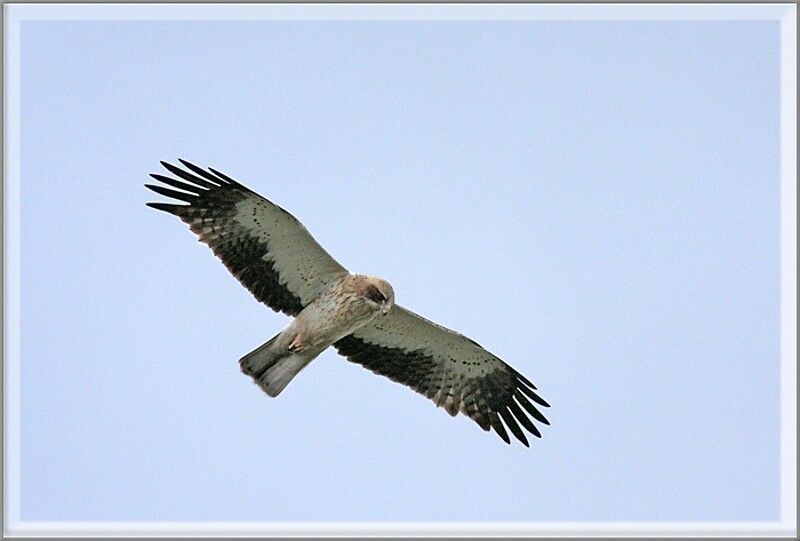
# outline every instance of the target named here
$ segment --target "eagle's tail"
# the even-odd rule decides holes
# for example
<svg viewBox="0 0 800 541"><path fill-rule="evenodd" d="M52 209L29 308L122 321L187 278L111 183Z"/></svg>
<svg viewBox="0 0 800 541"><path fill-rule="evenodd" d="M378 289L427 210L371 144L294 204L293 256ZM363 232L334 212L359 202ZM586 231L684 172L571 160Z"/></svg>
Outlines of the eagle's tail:
<svg viewBox="0 0 800 541"><path fill-rule="evenodd" d="M299 372L320 353L318 352L293 352L282 345L279 334L243 357L239 361L242 372L252 377L256 384L264 390L270 397L276 397Z"/></svg>

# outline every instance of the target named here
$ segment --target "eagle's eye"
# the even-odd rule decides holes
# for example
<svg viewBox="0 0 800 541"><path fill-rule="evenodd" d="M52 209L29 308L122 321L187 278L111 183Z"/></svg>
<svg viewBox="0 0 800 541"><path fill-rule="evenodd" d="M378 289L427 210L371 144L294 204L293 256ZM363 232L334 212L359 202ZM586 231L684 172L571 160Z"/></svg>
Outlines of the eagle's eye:
<svg viewBox="0 0 800 541"><path fill-rule="evenodd" d="M379 304L385 302L386 298L382 292L374 285L367 286L366 294L367 298L368 298L374 302Z"/></svg>

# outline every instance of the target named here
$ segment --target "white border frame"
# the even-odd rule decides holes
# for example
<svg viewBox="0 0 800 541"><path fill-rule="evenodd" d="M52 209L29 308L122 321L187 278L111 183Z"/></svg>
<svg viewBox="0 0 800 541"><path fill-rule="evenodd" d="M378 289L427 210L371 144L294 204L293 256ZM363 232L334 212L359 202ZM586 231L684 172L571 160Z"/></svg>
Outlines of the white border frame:
<svg viewBox="0 0 800 541"><path fill-rule="evenodd" d="M4 449L4 535L23 536L63 535L80 537L131 536L245 537L276 536L437 536L484 537L491 535L560 537L580 534L601 537L660 536L795 537L797 533L797 347L797 251L796 181L797 87L797 7L793 4L335 4L192 4L5 4L4 9L5 62L4 67L4 176L5 180L4 231ZM770 522L611 522L419 523L401 522L319 523L219 522L37 522L20 521L19 329L15 327L20 311L19 227L20 137L19 93L20 89L20 22L28 20L130 20L512 20L780 20L781 97L780 101L781 251L781 366L780 521Z"/></svg>

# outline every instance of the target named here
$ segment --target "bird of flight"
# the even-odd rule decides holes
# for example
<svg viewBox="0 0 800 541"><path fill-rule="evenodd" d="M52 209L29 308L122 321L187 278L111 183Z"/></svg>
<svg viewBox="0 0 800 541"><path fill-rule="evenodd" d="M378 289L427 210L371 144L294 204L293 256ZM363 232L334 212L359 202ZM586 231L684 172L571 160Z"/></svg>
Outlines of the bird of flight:
<svg viewBox="0 0 800 541"><path fill-rule="evenodd" d="M428 320L395 303L394 291L389 283L379 278L350 273L322 248L293 215L212 167L205 170L184 160L179 160L186 169L160 162L175 178L153 173L151 177L177 190L151 184L145 185L156 193L188 204L151 202L146 205L179 217L259 301L294 318L284 330L239 360L241 370L273 398L309 363L332 345L340 355L378 374L405 385L432 400L454 417L460 411L486 431L492 429L507 443L511 442L505 427L527 447L528 441L522 427L538 438L542 435L532 420L549 424L537 406L549 407L528 379L471 339Z"/></svg>

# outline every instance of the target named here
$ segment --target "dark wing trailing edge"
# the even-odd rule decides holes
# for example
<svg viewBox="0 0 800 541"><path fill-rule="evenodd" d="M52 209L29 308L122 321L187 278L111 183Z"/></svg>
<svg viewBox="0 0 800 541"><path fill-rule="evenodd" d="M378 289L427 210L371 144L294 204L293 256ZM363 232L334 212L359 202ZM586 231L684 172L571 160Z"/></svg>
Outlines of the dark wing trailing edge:
<svg viewBox="0 0 800 541"><path fill-rule="evenodd" d="M492 429L507 443L511 443L506 428L525 445L529 444L522 427L535 436L542 437L532 419L549 426L549 422L536 406L549 407L548 403L539 397L533 384L518 372L467 337L436 324L399 306L395 306L387 316L380 317L334 344L340 354L372 371L409 387L432 400L453 416L460 412L468 416L486 431Z"/></svg>
<svg viewBox="0 0 800 541"><path fill-rule="evenodd" d="M158 194L189 204L147 203L150 207L178 216L214 253L234 276L259 300L273 309L294 316L323 290L336 280L346 275L347 271L322 248L299 221L286 211L224 174L211 168L207 171L184 160L179 160L186 170L162 161L163 166L178 179L154 173L153 178L169 187L153 184L145 185Z"/></svg>

